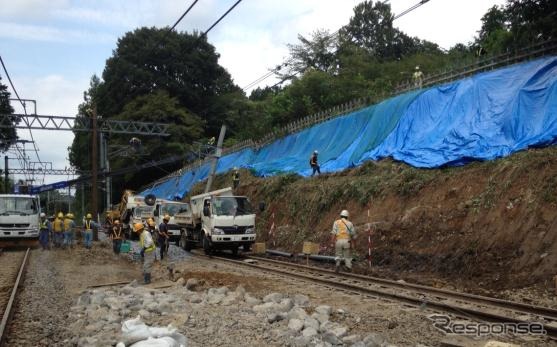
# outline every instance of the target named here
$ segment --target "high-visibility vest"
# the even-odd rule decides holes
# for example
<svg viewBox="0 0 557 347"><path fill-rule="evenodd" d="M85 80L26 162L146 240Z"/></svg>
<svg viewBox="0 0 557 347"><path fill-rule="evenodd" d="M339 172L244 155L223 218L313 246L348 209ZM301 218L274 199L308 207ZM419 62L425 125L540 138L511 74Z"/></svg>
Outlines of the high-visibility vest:
<svg viewBox="0 0 557 347"><path fill-rule="evenodd" d="M57 218L56 218L53 223L53 228L54 232L62 232L64 229L64 223L61 219Z"/></svg>
<svg viewBox="0 0 557 347"><path fill-rule="evenodd" d="M122 239L122 227L120 226L116 226L111 230L113 230L113 234L112 235L114 240L118 240Z"/></svg>
<svg viewBox="0 0 557 347"><path fill-rule="evenodd" d="M40 230L46 230L48 229L48 225L47 225L46 221L41 221L40 224Z"/></svg>
<svg viewBox="0 0 557 347"><path fill-rule="evenodd" d="M154 242L149 232L145 230L141 233L140 238L140 247L145 248L145 252L149 252L154 251L156 247Z"/></svg>
<svg viewBox="0 0 557 347"><path fill-rule="evenodd" d="M72 231L72 223L73 221L71 219L67 218L64 221L64 231Z"/></svg>
<svg viewBox="0 0 557 347"><path fill-rule="evenodd" d="M335 221L336 227L337 232L336 235L337 240L347 239L351 239L351 232L348 228L347 224L341 219Z"/></svg>
<svg viewBox="0 0 557 347"><path fill-rule="evenodd" d="M84 227L84 229L88 231L91 230L92 230L91 223L93 221L89 220L85 220Z"/></svg>

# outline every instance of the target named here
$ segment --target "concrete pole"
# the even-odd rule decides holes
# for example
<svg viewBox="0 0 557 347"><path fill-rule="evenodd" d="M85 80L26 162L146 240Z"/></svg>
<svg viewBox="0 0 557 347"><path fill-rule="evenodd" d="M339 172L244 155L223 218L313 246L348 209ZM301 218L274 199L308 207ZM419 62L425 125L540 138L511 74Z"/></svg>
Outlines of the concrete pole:
<svg viewBox="0 0 557 347"><path fill-rule="evenodd" d="M210 173L208 178L207 183L205 190L205 194L211 190L212 183L214 179L216 172L218 161L222 154L222 147L226 130L226 126L222 125L219 136L217 144L217 148L212 160Z"/></svg>
<svg viewBox="0 0 557 347"><path fill-rule="evenodd" d="M97 179L98 171L98 145L97 116L96 105L94 105L92 115L92 128L91 137L92 135L91 168L92 168L91 173L91 212L93 216L96 216L98 211L98 189L97 185L98 183ZM93 234L93 239L98 242L98 234L95 228Z"/></svg>

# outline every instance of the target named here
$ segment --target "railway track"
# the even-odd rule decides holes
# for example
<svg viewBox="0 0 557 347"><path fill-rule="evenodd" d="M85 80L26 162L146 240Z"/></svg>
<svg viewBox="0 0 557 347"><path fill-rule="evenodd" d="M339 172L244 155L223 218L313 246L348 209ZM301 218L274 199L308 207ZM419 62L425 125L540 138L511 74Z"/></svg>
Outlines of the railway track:
<svg viewBox="0 0 557 347"><path fill-rule="evenodd" d="M29 256L29 248L24 252L3 252L0 256L0 312L2 316L2 319L0 323L0 347L3 344L5 335L11 316L19 286L22 281Z"/></svg>
<svg viewBox="0 0 557 347"><path fill-rule="evenodd" d="M438 312L449 313L461 318L475 321L510 324L528 324L533 323L540 324L550 338L557 339L557 309L504 300L500 299L452 291L420 285L348 273L336 273L331 270L254 256L247 258L258 261L255 263L250 263L240 260L213 255L212 259L234 263L272 273L305 280L356 294L380 298L384 298L423 308L428 308Z"/></svg>

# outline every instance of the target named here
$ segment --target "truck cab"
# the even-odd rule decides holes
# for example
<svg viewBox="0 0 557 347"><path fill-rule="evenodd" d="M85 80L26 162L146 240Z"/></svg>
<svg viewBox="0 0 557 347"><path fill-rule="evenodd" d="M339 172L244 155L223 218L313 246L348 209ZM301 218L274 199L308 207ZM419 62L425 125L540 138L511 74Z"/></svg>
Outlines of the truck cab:
<svg viewBox="0 0 557 347"><path fill-rule="evenodd" d="M22 244L30 245L37 241L39 237L40 209L39 200L37 196L31 195L5 194L0 194L0 243L7 241L11 244Z"/></svg>
<svg viewBox="0 0 557 347"><path fill-rule="evenodd" d="M223 249L231 250L235 254L240 246L245 250L249 250L256 238L255 225L255 213L247 197L243 196L233 196L231 187L224 189L195 196L190 199L192 213L178 216L178 223L184 227L180 245L188 251L198 244L203 247L206 253L210 253L214 250Z"/></svg>

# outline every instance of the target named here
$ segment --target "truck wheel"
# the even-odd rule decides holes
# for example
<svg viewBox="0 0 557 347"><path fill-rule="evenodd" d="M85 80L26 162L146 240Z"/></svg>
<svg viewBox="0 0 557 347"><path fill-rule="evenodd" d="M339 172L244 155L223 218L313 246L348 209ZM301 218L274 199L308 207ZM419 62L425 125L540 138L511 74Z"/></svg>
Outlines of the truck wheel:
<svg viewBox="0 0 557 347"><path fill-rule="evenodd" d="M185 233L181 233L180 239L177 242L177 244L180 248L185 249L186 247L186 240Z"/></svg>
<svg viewBox="0 0 557 347"><path fill-rule="evenodd" d="M212 254L212 250L208 239L204 234L203 239L203 246L204 252L206 255L210 255Z"/></svg>
<svg viewBox="0 0 557 347"><path fill-rule="evenodd" d="M243 247L243 251L245 252L249 252L251 248L251 244L247 243L246 243L241 247Z"/></svg>
<svg viewBox="0 0 557 347"><path fill-rule="evenodd" d="M234 247L231 249L232 253L233 256L237 256L238 254L238 246Z"/></svg>
<svg viewBox="0 0 557 347"><path fill-rule="evenodd" d="M193 243L189 241L186 241L185 244L184 250L188 251L188 252L192 250L193 248Z"/></svg>

